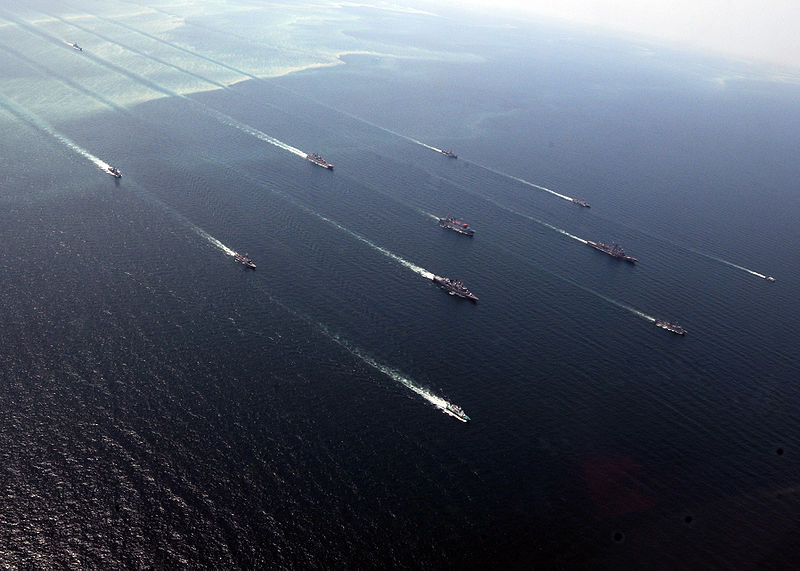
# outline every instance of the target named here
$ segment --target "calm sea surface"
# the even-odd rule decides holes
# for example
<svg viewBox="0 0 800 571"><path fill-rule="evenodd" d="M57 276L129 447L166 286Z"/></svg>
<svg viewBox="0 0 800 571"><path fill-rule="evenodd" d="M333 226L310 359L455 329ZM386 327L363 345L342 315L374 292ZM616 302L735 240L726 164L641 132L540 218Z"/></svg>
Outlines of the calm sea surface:
<svg viewBox="0 0 800 571"><path fill-rule="evenodd" d="M764 69L531 25L508 27L359 8L314 7L306 26L291 20L303 7L238 11L224 4L89 3L86 11L41 2L24 10L0 9L0 323L0 564L13 568L513 568L658 566L755 568L788 565L799 557L800 335L799 83L773 80ZM445 294L426 275L458 277L481 299L476 305ZM586 247L584 240L617 241L640 263L625 264ZM434 218L448 213L468 221L477 232L472 239L439 228ZM342 65L278 74L350 50ZM464 424L438 408L447 402L461 405L473 421ZM655 327L655 317L679 323L689 331L684 338ZM315 151L337 165L332 173L302 159ZM259 268L249 273L230 256L247 251ZM123 170L119 182L101 171L105 163ZM582 208L557 195L586 199L592 208ZM453 149L460 158L449 159L434 149Z"/></svg>

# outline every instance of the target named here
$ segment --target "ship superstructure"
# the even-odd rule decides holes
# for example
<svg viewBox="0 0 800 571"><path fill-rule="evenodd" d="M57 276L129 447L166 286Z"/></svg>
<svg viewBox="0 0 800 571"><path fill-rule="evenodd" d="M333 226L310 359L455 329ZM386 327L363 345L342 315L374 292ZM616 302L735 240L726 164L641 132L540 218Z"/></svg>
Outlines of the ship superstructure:
<svg viewBox="0 0 800 571"><path fill-rule="evenodd" d="M609 245L602 242L596 242L587 240L586 244L593 248L617 259L626 261L630 263L634 263L638 261L637 259L626 254L624 250L616 243Z"/></svg>
<svg viewBox="0 0 800 571"><path fill-rule="evenodd" d="M662 320L656 318L654 324L658 327L679 335L686 335L686 330L677 324Z"/></svg>
<svg viewBox="0 0 800 571"><path fill-rule="evenodd" d="M306 155L307 160L308 160L316 165L326 169L333 170L334 166L333 164L328 162L320 155L315 153L311 153Z"/></svg>
<svg viewBox="0 0 800 571"><path fill-rule="evenodd" d="M468 224L465 222L449 216L444 218L439 218L439 225L444 228L452 230L464 235L471 237L474 235L474 230L470 228Z"/></svg>
<svg viewBox="0 0 800 571"><path fill-rule="evenodd" d="M461 280L455 280L445 277L433 275L432 280L438 285L447 291L451 295L455 296L475 302L479 301L477 296L476 296L466 288Z"/></svg>
<svg viewBox="0 0 800 571"><path fill-rule="evenodd" d="M455 417L461 421L465 423L470 421L471 419L464 411L460 406L454 404L448 403L444 409L447 413Z"/></svg>
<svg viewBox="0 0 800 571"><path fill-rule="evenodd" d="M243 255L235 252L234 257L235 260L243 265L248 269L256 270L256 264L250 259L246 253Z"/></svg>

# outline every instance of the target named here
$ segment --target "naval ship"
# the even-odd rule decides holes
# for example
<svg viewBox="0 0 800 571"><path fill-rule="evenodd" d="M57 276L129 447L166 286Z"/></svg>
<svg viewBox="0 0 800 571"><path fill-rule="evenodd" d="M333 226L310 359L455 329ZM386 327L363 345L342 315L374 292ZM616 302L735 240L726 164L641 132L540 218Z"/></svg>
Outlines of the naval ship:
<svg viewBox="0 0 800 571"><path fill-rule="evenodd" d="M117 167L112 166L108 166L106 170L110 174L114 177L116 178L120 178L123 176L122 175L120 171Z"/></svg>
<svg viewBox="0 0 800 571"><path fill-rule="evenodd" d="M656 319L654 323L656 326L679 335L686 335L686 330L680 326L676 324L662 320Z"/></svg>
<svg viewBox="0 0 800 571"><path fill-rule="evenodd" d="M769 282L774 282L776 281L774 277L770 276L766 276L764 279Z"/></svg>
<svg viewBox="0 0 800 571"><path fill-rule="evenodd" d="M447 291L451 295L457 296L475 302L479 301L477 296L476 296L466 288L461 280L453 280L449 278L433 275L432 280L438 285Z"/></svg>
<svg viewBox="0 0 800 571"><path fill-rule="evenodd" d="M572 198L571 201L575 204L579 205L580 206L589 208L590 204L584 200L580 199Z"/></svg>
<svg viewBox="0 0 800 571"><path fill-rule="evenodd" d="M596 242L587 240L586 242L590 247L607 254L617 259L626 261L630 263L634 263L638 261L637 259L626 254L622 248L617 244L612 242L612 245L608 245L602 242Z"/></svg>
<svg viewBox="0 0 800 571"><path fill-rule="evenodd" d="M439 152L448 157L451 158L458 159L457 155L453 152L449 150L439 150Z"/></svg>
<svg viewBox="0 0 800 571"><path fill-rule="evenodd" d="M333 170L334 166L333 164L328 162L322 157L319 154L313 153L306 155L307 160L321 167L326 169Z"/></svg>
<svg viewBox="0 0 800 571"><path fill-rule="evenodd" d="M470 421L471 419L464 411L460 406L451 403L447 403L444 409L447 413L455 417L465 423Z"/></svg>
<svg viewBox="0 0 800 571"><path fill-rule="evenodd" d="M242 264L248 269L256 270L256 264L250 259L246 253L244 255L237 253L234 254L234 259L238 262Z"/></svg>
<svg viewBox="0 0 800 571"><path fill-rule="evenodd" d="M439 225L443 228L450 229L467 236L472 237L474 234L474 230L470 228L467 223L449 216L444 218L439 218Z"/></svg>
<svg viewBox="0 0 800 571"><path fill-rule="evenodd" d="M83 48L81 47L76 43L72 43L71 46L72 47L76 50L79 51L83 51Z"/></svg>

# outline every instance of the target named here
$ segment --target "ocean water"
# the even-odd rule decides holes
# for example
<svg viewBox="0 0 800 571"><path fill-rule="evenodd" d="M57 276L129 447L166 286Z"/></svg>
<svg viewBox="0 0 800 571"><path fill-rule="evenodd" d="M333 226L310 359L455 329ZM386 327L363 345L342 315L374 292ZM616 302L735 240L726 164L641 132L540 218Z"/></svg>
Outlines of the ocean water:
<svg viewBox="0 0 800 571"><path fill-rule="evenodd" d="M755 568L788 566L798 557L800 435L798 259L800 84L768 68L539 25L472 20L469 15L330 4L190 3L85 2L80 6L38 2L0 9L0 351L3 499L0 562L10 568L370 568L690 566ZM459 278L481 299L476 305L447 295L429 280L430 273ZM640 260L634 267L587 248L584 240L617 241ZM468 220L477 232L472 239L439 228L434 218L449 214ZM654 327L653 318L678 322L689 331L683 338ZM441 409L447 401L462 406L473 421L463 424ZM332 173L302 159L315 151L337 165ZM233 261L232 252L248 253L259 267L252 273ZM101 170L109 163L124 172L118 182ZM561 197L585 198L593 207L582 209ZM460 157L450 160L434 149L453 149Z"/></svg>

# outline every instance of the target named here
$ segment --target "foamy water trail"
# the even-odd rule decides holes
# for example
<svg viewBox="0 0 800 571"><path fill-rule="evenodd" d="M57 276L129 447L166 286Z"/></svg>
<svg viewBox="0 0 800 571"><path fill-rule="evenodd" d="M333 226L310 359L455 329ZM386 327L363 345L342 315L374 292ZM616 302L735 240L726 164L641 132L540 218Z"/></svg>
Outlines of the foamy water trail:
<svg viewBox="0 0 800 571"><path fill-rule="evenodd" d="M502 204L489 197L483 196L465 189L466 192L478 198L485 200L506 211L544 226L570 238L587 245L587 240L584 239L570 233L565 230L548 223L532 216L520 212L512 208Z"/></svg>
<svg viewBox="0 0 800 571"><path fill-rule="evenodd" d="M423 142L416 139L395 133L398 136L403 137L412 142L428 149L441 153L443 152L442 149L429 145Z"/></svg>
<svg viewBox="0 0 800 571"><path fill-rule="evenodd" d="M239 121L226 114L195 102L190 98L184 97L197 105L206 113L222 123L277 147L290 152L298 156L305 158L307 154L303 151L271 136L257 129Z"/></svg>
<svg viewBox="0 0 800 571"><path fill-rule="evenodd" d="M312 213L317 217L374 249L375 250L396 261L405 267L426 278L432 280L435 274L423 268L374 243L357 233L339 224L339 223L320 214L309 210Z"/></svg>
<svg viewBox="0 0 800 571"><path fill-rule="evenodd" d="M447 414L458 419L458 416L448 411L448 406L451 405L447 400L433 393L429 390L417 384L400 372L386 365L379 362L339 335L330 331L324 324L316 323L317 327L330 339L344 348L353 355L393 380L401 384L429 402Z"/></svg>
<svg viewBox="0 0 800 571"><path fill-rule="evenodd" d="M224 244L220 241L209 234L204 230L197 226L193 224L186 219L181 216L184 221L189 224L192 229L199 235L205 239L211 244L215 246L229 256L233 256L238 253Z"/></svg>
<svg viewBox="0 0 800 571"><path fill-rule="evenodd" d="M68 148L92 162L104 172L110 165L81 147L70 139L56 130L40 118L0 94L0 105L22 120L48 134ZM178 219L211 244L230 256L234 256L236 252L176 211L154 196L147 193L151 200Z"/></svg>
<svg viewBox="0 0 800 571"><path fill-rule="evenodd" d="M611 304L630 312L635 315L652 323L656 322L656 318L641 311L631 306L586 287L570 279L561 277L567 281L587 292L597 296Z"/></svg>
<svg viewBox="0 0 800 571"><path fill-rule="evenodd" d="M211 108L186 95L178 93L134 72L105 60L96 54L84 53L84 57L94 62L157 92L189 102L199 110L228 126L235 128L247 134L301 157L305 158L306 153L255 128L245 124L224 113ZM46 39L59 43L63 41L42 31L35 26L21 19L10 16L3 15L9 20L32 33ZM142 52L134 51L132 52L152 60L179 70L199 79L214 82L202 77L152 57ZM125 49L131 50L120 44L116 44Z"/></svg>
<svg viewBox="0 0 800 571"><path fill-rule="evenodd" d="M59 132L46 122L28 110L2 95L0 95L0 105L22 120L51 136L69 149L93 163L101 170L106 171L110 165L104 161Z"/></svg>
<svg viewBox="0 0 800 571"><path fill-rule="evenodd" d="M587 245L587 240L574 235L562 229L552 225L548 223L527 215L519 214L522 216L549 228L564 235L582 243Z"/></svg>
<svg viewBox="0 0 800 571"><path fill-rule="evenodd" d="M540 270L558 279L568 283L615 306L625 310L649 322L654 323L656 318L627 304L609 297L601 293L583 285L570 278L563 276L520 255L507 247L501 246L504 251L530 265L534 266Z"/></svg>
<svg viewBox="0 0 800 571"><path fill-rule="evenodd" d="M300 311L293 309L267 291L261 288L271 301L289 313L301 319L320 332L326 337L346 350L352 355L394 381L399 383L427 401L446 414L464 422L466 421L447 409L454 404L424 387L399 371L379 361L371 356L344 337L332 330L326 325L312 318Z"/></svg>
<svg viewBox="0 0 800 571"><path fill-rule="evenodd" d="M526 180L503 172L472 161L467 161L478 167L503 177L511 179L531 187L547 192L564 200L572 202L573 198L555 191L546 187L530 182Z"/></svg>
<svg viewBox="0 0 800 571"><path fill-rule="evenodd" d="M386 256L423 277L430 280L434 277L433 273L407 260L383 247L376 244L365 237L349 229L335 221L315 211L301 203L285 193L275 190L270 191L281 196L299 209L319 219L370 247L376 251ZM240 173L241 176L256 181L244 173Z"/></svg>
<svg viewBox="0 0 800 571"><path fill-rule="evenodd" d="M734 268L738 269L765 280L769 280L770 276L765 275L737 264L733 263L713 255L701 252L691 249L694 252L719 262Z"/></svg>

